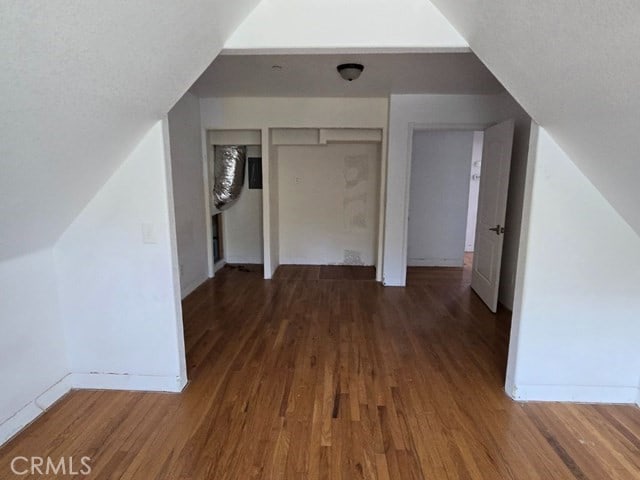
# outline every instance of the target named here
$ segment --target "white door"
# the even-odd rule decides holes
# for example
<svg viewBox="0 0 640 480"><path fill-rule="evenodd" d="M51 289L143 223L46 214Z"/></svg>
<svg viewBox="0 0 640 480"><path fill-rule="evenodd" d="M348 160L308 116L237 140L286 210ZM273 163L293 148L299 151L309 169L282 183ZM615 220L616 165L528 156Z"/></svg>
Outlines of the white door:
<svg viewBox="0 0 640 480"><path fill-rule="evenodd" d="M504 236L506 210L514 129L514 120L509 120L489 128L485 131L481 170L476 231L471 287L487 305L492 312L496 312L497 308L500 274Z"/></svg>

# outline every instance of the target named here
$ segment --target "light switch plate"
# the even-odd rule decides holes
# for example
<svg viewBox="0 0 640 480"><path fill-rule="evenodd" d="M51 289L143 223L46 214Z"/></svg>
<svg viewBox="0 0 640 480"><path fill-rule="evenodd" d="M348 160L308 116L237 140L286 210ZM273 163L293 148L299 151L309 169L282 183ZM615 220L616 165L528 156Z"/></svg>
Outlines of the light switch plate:
<svg viewBox="0 0 640 480"><path fill-rule="evenodd" d="M156 244L157 240L155 232L155 227L153 223L142 223L142 238L144 244Z"/></svg>

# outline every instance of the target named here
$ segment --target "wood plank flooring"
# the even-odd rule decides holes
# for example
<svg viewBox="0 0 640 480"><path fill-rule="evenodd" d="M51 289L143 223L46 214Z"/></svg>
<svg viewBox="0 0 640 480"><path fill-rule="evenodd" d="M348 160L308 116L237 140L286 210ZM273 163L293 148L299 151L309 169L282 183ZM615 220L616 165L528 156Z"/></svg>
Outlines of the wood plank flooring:
<svg viewBox="0 0 640 480"><path fill-rule="evenodd" d="M374 282L347 280L334 271L323 276L308 269L291 267L280 272L273 281L263 281L257 269L224 269L183 302L190 383L182 394L82 391L72 392L0 451L0 479L10 479L9 462L15 456L91 456L91 479L329 479L333 480L488 479L554 480L559 479L640 479L640 411L637 407L554 404L521 404L511 401L503 391L510 314L491 315L469 288L468 269L409 269L407 288L385 288Z"/></svg>

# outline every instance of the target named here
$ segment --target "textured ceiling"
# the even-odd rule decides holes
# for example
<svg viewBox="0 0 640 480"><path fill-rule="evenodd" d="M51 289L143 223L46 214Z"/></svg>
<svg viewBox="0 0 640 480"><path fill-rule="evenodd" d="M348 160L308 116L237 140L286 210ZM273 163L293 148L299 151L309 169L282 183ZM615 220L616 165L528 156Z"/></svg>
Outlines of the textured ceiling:
<svg viewBox="0 0 640 480"><path fill-rule="evenodd" d="M227 38L258 2L254 0L140 0L136 1L68 0L50 1L1 1L0 56L3 65L0 71L0 189L0 259L16 256L52 244L104 183L152 124L164 115L217 55Z"/></svg>
<svg viewBox="0 0 640 480"><path fill-rule="evenodd" d="M503 87L478 59L471 53L416 53L412 54L260 55L222 55L217 58L190 90L201 97L250 96L302 97L306 96L349 97L365 97L386 96L390 94L428 93L437 94L494 94L504 91ZM365 69L360 78L352 82L347 82L340 77L336 69L337 64L353 62L363 63ZM274 64L282 68L274 70Z"/></svg>
<svg viewBox="0 0 640 480"><path fill-rule="evenodd" d="M472 49L527 111L548 130L583 172L636 231L640 233L640 104L640 3L636 0L584 1L580 0L432 0L469 43Z"/></svg>

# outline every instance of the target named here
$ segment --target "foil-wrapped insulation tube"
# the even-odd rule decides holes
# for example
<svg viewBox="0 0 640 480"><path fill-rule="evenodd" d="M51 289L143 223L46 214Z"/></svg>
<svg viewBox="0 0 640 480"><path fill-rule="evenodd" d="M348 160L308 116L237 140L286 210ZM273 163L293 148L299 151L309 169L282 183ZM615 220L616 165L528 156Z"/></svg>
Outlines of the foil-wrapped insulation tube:
<svg viewBox="0 0 640 480"><path fill-rule="evenodd" d="M244 175L246 156L246 146L215 146L214 148L214 185L212 193L214 206L219 210L227 210L240 196L244 182Z"/></svg>

